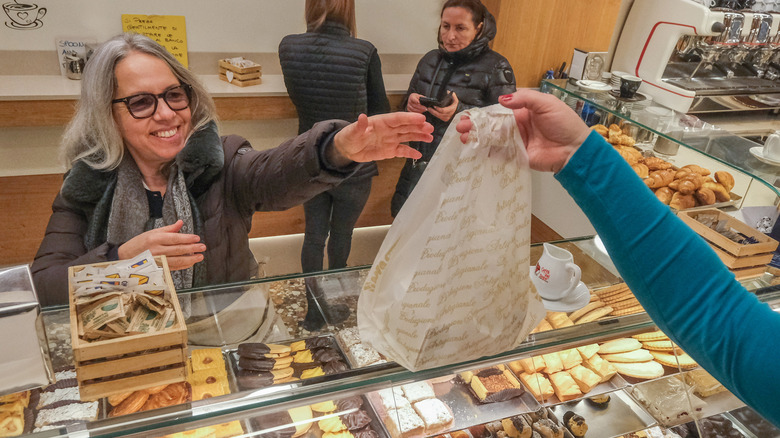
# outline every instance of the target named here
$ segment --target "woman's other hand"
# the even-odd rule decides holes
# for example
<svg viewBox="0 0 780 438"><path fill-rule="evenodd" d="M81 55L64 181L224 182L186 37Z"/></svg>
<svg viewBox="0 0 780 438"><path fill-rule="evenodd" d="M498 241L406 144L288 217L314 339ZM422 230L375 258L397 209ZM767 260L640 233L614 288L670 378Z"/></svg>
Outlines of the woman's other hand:
<svg viewBox="0 0 780 438"><path fill-rule="evenodd" d="M148 249L154 256L163 255L167 256L168 264L171 270L186 269L203 260L203 253L206 249L205 244L201 243L199 235L179 233L183 225L183 221L179 220L176 223L142 233L123 244L118 249L119 259L129 259Z"/></svg>
<svg viewBox="0 0 780 438"><path fill-rule="evenodd" d="M419 100L422 95L418 93L411 93L407 100L406 111L414 113L418 113L422 114L429 109L420 103Z"/></svg>
<svg viewBox="0 0 780 438"><path fill-rule="evenodd" d="M433 107L427 108L430 114L436 117L445 122L449 122L455 114L457 110L458 106L459 100L456 93L452 92L451 95L453 100L452 100L451 104L445 107Z"/></svg>
<svg viewBox="0 0 780 438"><path fill-rule="evenodd" d="M561 170L590 133L590 130L575 112L562 101L552 95L527 89L522 89L512 94L499 97L499 103L508 108L513 109L515 119L528 153L530 167L535 170L557 172ZM466 144L472 125L471 121L466 117L462 117L456 126L457 131L461 133L461 141Z"/></svg>
<svg viewBox="0 0 780 438"><path fill-rule="evenodd" d="M421 152L401 143L413 141L429 142L433 140L433 126L425 121L425 116L421 114L405 112L396 112L368 117L364 114L359 115L358 121L347 126L335 135L332 148L328 148L333 153L327 157L332 164L341 166L346 165L351 161L366 162L398 157L417 159L421 158Z"/></svg>

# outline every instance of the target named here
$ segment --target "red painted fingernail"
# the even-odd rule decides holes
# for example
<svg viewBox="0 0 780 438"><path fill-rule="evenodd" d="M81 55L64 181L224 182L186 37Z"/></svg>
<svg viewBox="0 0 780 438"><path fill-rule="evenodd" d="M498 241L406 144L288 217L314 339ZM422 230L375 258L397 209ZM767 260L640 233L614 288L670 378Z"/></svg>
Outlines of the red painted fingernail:
<svg viewBox="0 0 780 438"><path fill-rule="evenodd" d="M506 94L508 95L503 95L499 97L499 100L508 100L510 99L512 95L510 94Z"/></svg>

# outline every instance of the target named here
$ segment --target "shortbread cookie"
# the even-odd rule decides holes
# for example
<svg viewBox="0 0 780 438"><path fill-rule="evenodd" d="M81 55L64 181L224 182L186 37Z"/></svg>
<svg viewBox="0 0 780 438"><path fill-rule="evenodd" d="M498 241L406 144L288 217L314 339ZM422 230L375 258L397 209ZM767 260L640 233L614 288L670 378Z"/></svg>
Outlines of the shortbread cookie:
<svg viewBox="0 0 780 438"><path fill-rule="evenodd" d="M598 308L586 314L576 321L576 324L582 324L592 322L613 312L613 308L608 305L603 307Z"/></svg>
<svg viewBox="0 0 780 438"><path fill-rule="evenodd" d="M631 338L619 338L617 339L611 340L601 344L598 353L601 354L610 354L621 353L636 350L642 347L641 341Z"/></svg>
<svg viewBox="0 0 780 438"><path fill-rule="evenodd" d="M645 362L653 360L653 355L647 350L641 348L639 349L627 352L611 354L603 354L602 358L612 363L618 362L623 363L628 363Z"/></svg>
<svg viewBox="0 0 780 438"><path fill-rule="evenodd" d="M628 286L624 283L619 283L612 286L593 291L597 296L602 297L608 297L617 294L622 293L629 290Z"/></svg>
<svg viewBox="0 0 780 438"><path fill-rule="evenodd" d="M655 360L661 364L667 366L674 368L689 369L695 368L699 365L686 353L683 353L676 355L668 353L656 351L649 351Z"/></svg>
<svg viewBox="0 0 780 438"><path fill-rule="evenodd" d="M645 311L643 307L641 305L637 305L637 306L627 308L619 310L614 310L612 313L613 316L622 316L629 315L637 313L641 313Z"/></svg>
<svg viewBox="0 0 780 438"><path fill-rule="evenodd" d="M555 329L566 327L574 325L573 321L571 320L565 312L547 312L547 316L546 318Z"/></svg>
<svg viewBox="0 0 780 438"><path fill-rule="evenodd" d="M631 336L641 342L647 342L661 340L665 340L669 339L667 335L661 330L654 331Z"/></svg>
<svg viewBox="0 0 780 438"><path fill-rule="evenodd" d="M642 342L643 347L649 350L666 352L670 352L676 350L677 346L673 341L669 340L659 340L655 341Z"/></svg>
<svg viewBox="0 0 780 438"><path fill-rule="evenodd" d="M588 304L580 309L573 312L569 314L569 318L576 323L578 319L586 314L591 311L604 306L604 303L601 301L593 301Z"/></svg>
<svg viewBox="0 0 780 438"><path fill-rule="evenodd" d="M616 368L619 373L623 375L640 379L653 379L661 377L664 375L664 370L661 364L655 361L648 361L650 362L634 363L610 363Z"/></svg>

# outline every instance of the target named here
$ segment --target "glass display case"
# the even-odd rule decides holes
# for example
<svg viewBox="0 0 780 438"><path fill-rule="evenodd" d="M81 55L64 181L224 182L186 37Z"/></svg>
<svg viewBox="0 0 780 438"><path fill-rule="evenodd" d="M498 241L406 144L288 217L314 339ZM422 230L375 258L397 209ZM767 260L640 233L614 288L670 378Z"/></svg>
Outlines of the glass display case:
<svg viewBox="0 0 780 438"><path fill-rule="evenodd" d="M780 164L766 159L761 154L761 145L748 139L736 135L701 120L694 116L683 114L654 104L651 97L640 92L635 98L627 99L621 98L618 93L588 87L575 80L545 80L541 89L560 98L576 111L590 127L595 124L618 124L623 131L636 139L635 146L645 154L662 158L680 167L687 164L697 164L713 171L726 170L733 174L736 182L732 191L733 207L737 209L755 206L777 206L780 194Z"/></svg>
<svg viewBox="0 0 780 438"><path fill-rule="evenodd" d="M107 437L112 436L252 436L337 438L410 438L447 434L452 438L479 438L513 436L516 430L546 417L557 428L564 419L583 418L590 427L587 437L611 437L661 425L670 426L689 421L688 417L665 419L655 411L646 385L684 385L683 392L691 390L684 377L698 368L681 362L663 365L663 374L645 379L617 372L598 375L600 380L588 383L586 377L567 390L557 383L553 392L528 379L526 367L537 367L539 359L551 354L574 367L598 369L588 363L607 341L618 339L643 339L658 330L643 311L608 314L589 322L537 328L518 348L491 357L413 373L380 357L371 357L370 347L364 346L355 331L357 298L370 267L360 267L310 275L287 276L177 292L188 319L190 364L189 393L183 403L148 405L154 395L144 394L143 402L122 416L118 408L140 394L126 394L122 400L97 399L94 411L81 418L70 410L67 418L41 420L41 411L63 409L85 403L70 399L50 400L61 387L40 389L27 400L25 434L36 426L48 429L35 436ZM603 300L623 283L598 237L589 237L552 243L571 252L593 296ZM704 405L696 407L701 418L716 415L725 418L745 436L752 436L749 427L769 427L726 391L702 398ZM72 365L68 308L50 308L43 310L54 370L65 373ZM775 277L768 273L743 283L774 308L780 308L780 296ZM303 328L307 287L316 289L317 304L326 323L314 332ZM271 360L272 368L255 368L251 359ZM542 245L532 245L531 262L541 257ZM541 367L538 374L552 378L555 370ZM0 398L0 431L2 427L4 400ZM500 378L508 387L493 387ZM348 311L334 314L331 310L338 307ZM250 369L269 369L269 373L254 372ZM57 385L69 385L67 378ZM568 429L561 436L572 436Z"/></svg>

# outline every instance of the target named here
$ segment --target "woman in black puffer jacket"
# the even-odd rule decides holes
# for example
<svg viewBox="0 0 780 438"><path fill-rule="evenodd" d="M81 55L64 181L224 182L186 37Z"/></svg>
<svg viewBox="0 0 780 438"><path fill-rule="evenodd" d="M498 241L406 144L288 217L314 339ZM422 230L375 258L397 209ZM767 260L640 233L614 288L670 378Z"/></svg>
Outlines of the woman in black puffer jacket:
<svg viewBox="0 0 780 438"><path fill-rule="evenodd" d="M427 119L434 127L434 140L430 143L413 142L409 145L422 152L422 160L407 160L401 172L391 204L391 213L395 217L416 184L434 153L455 113L471 108L488 106L499 102L497 97L517 91L513 70L506 58L489 48L489 44L496 34L496 24L494 18L479 0L449 0L443 5L438 36L439 48L428 52L419 62L408 89L406 97L402 105L409 112L425 113ZM420 97L429 97L443 102L443 106L428 107L421 104Z"/></svg>

